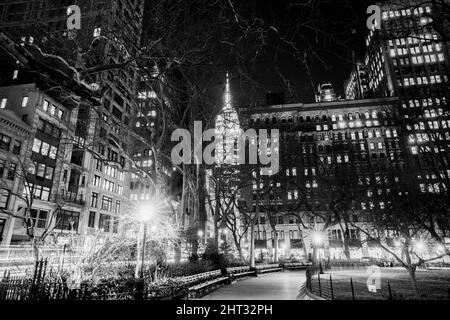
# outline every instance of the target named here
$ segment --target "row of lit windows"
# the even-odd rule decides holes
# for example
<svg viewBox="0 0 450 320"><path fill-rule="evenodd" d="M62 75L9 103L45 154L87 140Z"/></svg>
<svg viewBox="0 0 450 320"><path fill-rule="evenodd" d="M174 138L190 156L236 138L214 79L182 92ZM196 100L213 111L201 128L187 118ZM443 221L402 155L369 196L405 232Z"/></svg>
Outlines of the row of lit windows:
<svg viewBox="0 0 450 320"><path fill-rule="evenodd" d="M413 64L434 63L438 61L441 62L442 62L446 61L443 53L441 53L437 55L437 56L433 54L434 55L417 56L413 56L412 59Z"/></svg>
<svg viewBox="0 0 450 320"><path fill-rule="evenodd" d="M441 104L444 105L446 104L446 98L444 97L440 98L426 98L421 100L417 99L413 100L409 100L409 107L412 108L417 107L417 108L421 107L420 101L422 104L425 108L426 107L434 105L440 106ZM402 104L403 108L407 108L407 104L405 103Z"/></svg>
<svg viewBox="0 0 450 320"><path fill-rule="evenodd" d="M429 77L430 78L424 76L415 78L409 77L411 78L405 78L402 83L402 81L398 80L398 85L400 86L405 85L403 86L420 85L425 85L438 83L442 83L443 81L440 75L433 75Z"/></svg>
<svg viewBox="0 0 450 320"><path fill-rule="evenodd" d="M441 128L442 127L443 129L447 129L450 128L450 120L445 120L441 121L441 127L439 125L439 121L428 121L427 123L430 129L432 129L436 130ZM420 122L414 125L414 131L415 130L426 130L425 122ZM412 132L413 128L411 125L407 125L407 130Z"/></svg>
<svg viewBox="0 0 450 320"><path fill-rule="evenodd" d="M31 192L33 192L33 198L36 199L44 201L49 201L50 195L50 188L41 186L42 185L36 185L31 183L27 183L27 186L25 186L24 191L24 196L26 197L30 196Z"/></svg>
<svg viewBox="0 0 450 320"><path fill-rule="evenodd" d="M152 110L148 112L147 115L147 116L152 117L156 117L157 115L157 114L156 110ZM146 115L142 114L144 113L140 111L137 113L137 117L143 117Z"/></svg>
<svg viewBox="0 0 450 320"><path fill-rule="evenodd" d="M54 117L56 117L59 119L63 119L65 113L64 112L62 109L57 107L53 104L46 100L45 99L42 105L42 109L47 113Z"/></svg>
<svg viewBox="0 0 450 320"><path fill-rule="evenodd" d="M434 193L438 194L447 190L446 185L442 183L443 184L437 183L433 183L435 184L421 184L419 185L422 193Z"/></svg>
<svg viewBox="0 0 450 320"><path fill-rule="evenodd" d="M153 99L157 98L157 96L156 92L152 91L143 91L138 93L138 99Z"/></svg>
<svg viewBox="0 0 450 320"><path fill-rule="evenodd" d="M434 63L438 61L441 62L445 61L445 58L443 53L441 53L436 56L436 55L415 56L414 55L411 59L407 58L403 58L399 59L400 63L400 65L410 65L411 62L416 65L418 64L429 63ZM398 65L397 59L393 59L393 61L394 67Z"/></svg>
<svg viewBox="0 0 450 320"><path fill-rule="evenodd" d="M425 13L425 12L429 14L431 13L431 8L428 6L424 7L421 7L413 9L408 8L408 9L384 11L382 15L383 20L387 20L390 18L402 17L411 16L412 14L417 15L421 15Z"/></svg>
<svg viewBox="0 0 450 320"><path fill-rule="evenodd" d="M419 143L429 142L431 140L430 139L429 135L425 133L417 133L417 134L409 136L409 142L410 144ZM445 136L441 134L437 134L437 136L436 138L442 141L450 141L450 134L449 132L445 132ZM435 139L434 137L432 140L434 141Z"/></svg>
<svg viewBox="0 0 450 320"><path fill-rule="evenodd" d="M29 166L28 172L31 174L46 180L53 180L54 168L44 164L40 163L33 163L35 164Z"/></svg>
<svg viewBox="0 0 450 320"><path fill-rule="evenodd" d="M370 202L366 203L367 202L362 202L361 204L361 208L362 210L366 210L371 209L369 210L374 210L376 207L374 202ZM378 205L379 209L383 210L387 207L386 206L385 202L379 202Z"/></svg>
<svg viewBox="0 0 450 320"><path fill-rule="evenodd" d="M145 160L136 161L136 164L138 168L149 168L153 166L153 160L149 159Z"/></svg>
<svg viewBox="0 0 450 320"><path fill-rule="evenodd" d="M390 49L390 56L393 57L410 54L413 55L424 53L432 53L436 50L438 52L442 50L442 48L441 44L436 44L434 48L433 49L433 45L429 44L431 45L426 45L422 46L422 51L420 47L412 47L408 49L409 48L404 48Z"/></svg>
<svg viewBox="0 0 450 320"><path fill-rule="evenodd" d="M148 124L145 122L137 121L136 124L136 128L147 127L155 127L155 122L150 122L152 123Z"/></svg>
<svg viewBox="0 0 450 320"><path fill-rule="evenodd" d="M119 170L117 167L106 165L105 168L104 173L110 177L113 178L117 179L123 182L125 178L125 176L124 172ZM103 171L103 167L102 160L97 159L96 162L96 170L101 172Z"/></svg>
<svg viewBox="0 0 450 320"><path fill-rule="evenodd" d="M34 152L40 154L53 160L55 160L57 155L58 149L57 147L49 145L49 144L40 140L35 138L32 150Z"/></svg>
<svg viewBox="0 0 450 320"><path fill-rule="evenodd" d="M387 177L382 178L381 176L375 176L374 178L368 177L364 178L366 179L359 178L358 183L358 184L362 186L364 185L368 185L368 186L372 184L372 180L374 180L374 183L378 185L380 185L384 182L385 184L389 184L389 178ZM398 183L399 179L398 177L394 177L394 181Z"/></svg>
<svg viewBox="0 0 450 320"><path fill-rule="evenodd" d="M440 151L438 147L431 148L430 146L423 146L419 148L418 146L412 146L411 148L411 152L413 155L417 155L420 153L431 153L440 154L446 151L444 150L441 149Z"/></svg>
<svg viewBox="0 0 450 320"><path fill-rule="evenodd" d="M121 195L123 194L123 188L121 185L117 185L117 188L115 184L115 183L106 179L103 180L103 183L101 183L101 177L99 176L95 176L94 179L94 186L100 188L101 186L104 190Z"/></svg>
<svg viewBox="0 0 450 320"><path fill-rule="evenodd" d="M429 180L434 180L438 179L438 176L435 174L426 174L423 176L419 175L416 177L420 180L424 179ZM446 179L446 175L445 171L441 171L440 178L442 179ZM450 176L450 170L447 170L447 175Z"/></svg>
<svg viewBox="0 0 450 320"><path fill-rule="evenodd" d="M376 126L380 126L380 122L377 120L373 121L368 121L364 122L360 121L353 122L349 122L348 125L349 128L361 128L365 126L368 127ZM333 124L332 129L333 130L343 129L347 129L347 124L346 122L342 122L338 124ZM322 125L324 126L317 125L316 127L316 131L329 131L330 129L328 125Z"/></svg>
<svg viewBox="0 0 450 320"><path fill-rule="evenodd" d="M334 114L330 116L325 115L321 116L317 115L313 117L307 116L306 118L302 117L297 117L297 122L314 122L312 121L319 122L326 122L330 120L333 122L348 120L352 121L361 119L365 118L367 120L374 119L378 119L380 114L384 119L392 116L385 111L380 112L374 111L368 111L362 114L358 112L354 114L353 113L336 115ZM274 116L271 121L270 117L265 119L266 124L274 123L273 124L277 123L278 119ZM255 118L250 119L250 124L254 123L259 124L260 122L260 118ZM294 123L294 117L289 117L287 120L288 123ZM282 118L282 123L286 123L286 118Z"/></svg>
<svg viewBox="0 0 450 320"><path fill-rule="evenodd" d="M151 194L131 194L130 196L130 200L134 201L143 200L150 200L151 198Z"/></svg>

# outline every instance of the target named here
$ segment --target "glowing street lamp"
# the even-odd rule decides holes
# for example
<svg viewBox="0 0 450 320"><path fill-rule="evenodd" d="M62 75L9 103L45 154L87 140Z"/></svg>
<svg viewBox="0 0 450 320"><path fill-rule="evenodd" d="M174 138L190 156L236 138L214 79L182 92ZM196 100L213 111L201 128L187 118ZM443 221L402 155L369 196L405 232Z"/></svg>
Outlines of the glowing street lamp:
<svg viewBox="0 0 450 320"><path fill-rule="evenodd" d="M317 231L316 231L311 234L311 240L314 247L315 253L315 258L313 259L316 259L318 253L319 247L323 245L324 241L324 237L323 234ZM323 271L321 261L319 264L320 270L320 274L321 274L325 273ZM316 263L316 261L313 262Z"/></svg>
<svg viewBox="0 0 450 320"><path fill-rule="evenodd" d="M416 251L421 252L425 251L426 247L426 243L422 240L418 240L414 243L414 247Z"/></svg>
<svg viewBox="0 0 450 320"><path fill-rule="evenodd" d="M311 236L312 241L313 245L317 247L321 246L324 242L324 239L322 234L318 232L314 232Z"/></svg>
<svg viewBox="0 0 450 320"><path fill-rule="evenodd" d="M143 273L145 265L145 248L147 233L147 226L148 222L152 219L154 215L155 205L151 203L146 203L140 205L138 209L138 215L141 222L142 228L141 250L138 252L137 263L136 262L135 277L138 278L143 278Z"/></svg>
<svg viewBox="0 0 450 320"><path fill-rule="evenodd" d="M150 221L154 214L154 211L155 207L153 204L149 203L146 203L139 206L138 211L139 217L142 222L146 222Z"/></svg>

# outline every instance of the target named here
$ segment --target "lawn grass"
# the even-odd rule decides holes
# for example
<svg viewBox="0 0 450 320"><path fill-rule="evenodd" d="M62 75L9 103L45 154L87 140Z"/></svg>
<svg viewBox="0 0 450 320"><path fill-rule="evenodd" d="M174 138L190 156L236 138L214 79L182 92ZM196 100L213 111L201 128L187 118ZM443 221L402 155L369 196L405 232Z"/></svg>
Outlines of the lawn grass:
<svg viewBox="0 0 450 320"><path fill-rule="evenodd" d="M415 299L414 291L408 274L405 269L397 268L382 268L381 275L381 290L376 293L372 293L367 290L367 281L368 277L365 269L354 270L328 270L325 275L321 275L321 279L329 279L331 273L333 286L334 298L337 300L352 300L351 284L350 279L353 279L353 284L356 300L387 300L390 296L388 286L389 281L392 294L394 299ZM450 270L418 270L416 273L418 283L423 299L432 300L446 300L450 299L450 293L448 292L450 285ZM317 289L317 277L314 277L313 284L313 288ZM325 285L328 281L324 281Z"/></svg>

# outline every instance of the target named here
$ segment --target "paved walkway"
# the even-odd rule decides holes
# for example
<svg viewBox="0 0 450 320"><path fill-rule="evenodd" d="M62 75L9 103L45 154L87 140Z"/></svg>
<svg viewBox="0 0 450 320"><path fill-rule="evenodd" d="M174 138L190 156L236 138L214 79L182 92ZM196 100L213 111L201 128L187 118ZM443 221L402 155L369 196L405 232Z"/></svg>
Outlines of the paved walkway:
<svg viewBox="0 0 450 320"><path fill-rule="evenodd" d="M231 285L224 286L204 297L198 300L295 300L299 292L301 286L306 280L304 269L303 271L283 271L264 275L260 275L257 277L251 277L247 279L239 281Z"/></svg>

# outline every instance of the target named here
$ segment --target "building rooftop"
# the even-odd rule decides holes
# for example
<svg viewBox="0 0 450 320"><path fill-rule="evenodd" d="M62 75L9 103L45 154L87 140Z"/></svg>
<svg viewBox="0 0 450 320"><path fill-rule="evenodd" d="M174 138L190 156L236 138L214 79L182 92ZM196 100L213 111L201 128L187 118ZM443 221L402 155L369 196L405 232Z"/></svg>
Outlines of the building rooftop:
<svg viewBox="0 0 450 320"><path fill-rule="evenodd" d="M353 107L364 106L374 104L390 103L398 101L398 97L389 97L385 98L375 98L371 99L351 100L343 100L328 102L323 102L311 103L307 104L301 103L278 105L272 105L249 107L243 107L239 108L239 113L256 113L286 111L311 111L329 109L336 109L348 107Z"/></svg>

